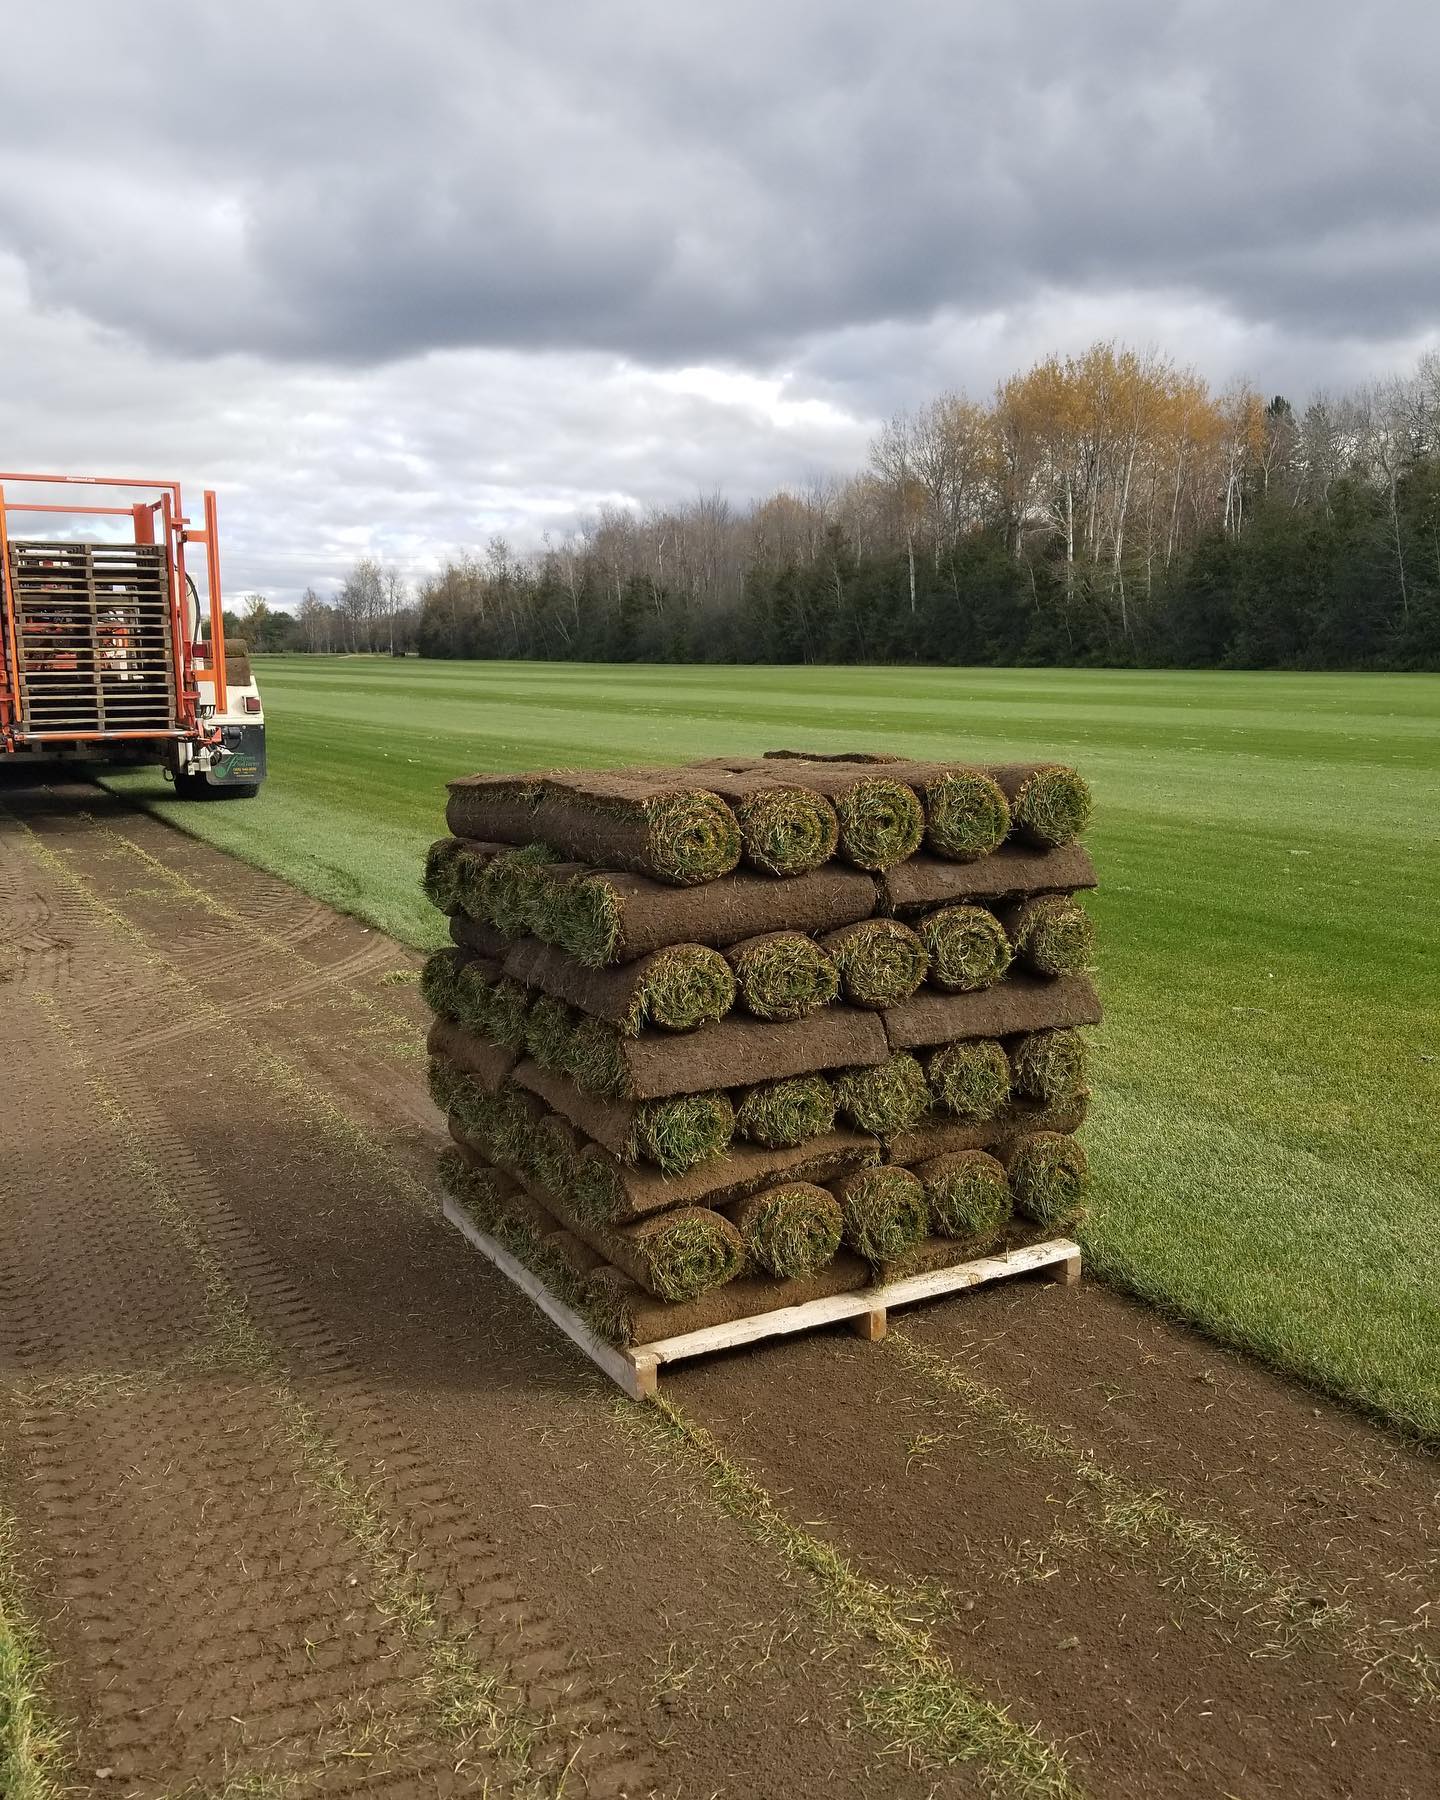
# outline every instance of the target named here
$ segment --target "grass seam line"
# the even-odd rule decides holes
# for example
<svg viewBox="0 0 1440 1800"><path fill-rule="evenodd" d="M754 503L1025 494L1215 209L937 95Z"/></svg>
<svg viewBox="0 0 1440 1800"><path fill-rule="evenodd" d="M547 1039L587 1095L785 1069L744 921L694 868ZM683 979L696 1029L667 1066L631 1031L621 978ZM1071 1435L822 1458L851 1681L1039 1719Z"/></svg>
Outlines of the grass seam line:
<svg viewBox="0 0 1440 1800"><path fill-rule="evenodd" d="M1083 1800L1060 1750L965 1684L916 1617L916 1603L860 1572L841 1552L790 1522L755 1477L734 1461L706 1428L691 1421L671 1402L660 1396L644 1407L617 1399L611 1412L621 1428L674 1461L676 1452L702 1477L716 1505L766 1549L776 1552L793 1575L806 1579L821 1610L874 1652L869 1667L878 1680L860 1699L865 1724L888 1740L888 1748L935 1766L966 1762L1001 1800Z"/></svg>

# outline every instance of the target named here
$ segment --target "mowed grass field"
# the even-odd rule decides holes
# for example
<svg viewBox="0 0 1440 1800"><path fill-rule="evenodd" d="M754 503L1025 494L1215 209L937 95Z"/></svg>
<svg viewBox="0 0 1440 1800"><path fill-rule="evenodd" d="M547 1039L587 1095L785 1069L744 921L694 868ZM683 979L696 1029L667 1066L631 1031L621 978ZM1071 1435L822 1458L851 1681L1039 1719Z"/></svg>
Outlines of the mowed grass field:
<svg viewBox="0 0 1440 1800"><path fill-rule="evenodd" d="M1090 1270L1432 1440L1440 1440L1440 749L1440 678L1029 671L556 666L294 658L262 659L272 776L255 803L177 803L156 776L126 776L114 784L179 825L421 948L443 939L417 888L423 848L441 830L445 779L465 771L682 759L727 750L863 747L979 760L1047 755L1075 761L1093 781L1098 806L1089 841L1104 884L1094 899L1107 1023L1097 1034L1098 1096L1086 1137L1095 1173L1092 1213L1083 1233Z"/></svg>

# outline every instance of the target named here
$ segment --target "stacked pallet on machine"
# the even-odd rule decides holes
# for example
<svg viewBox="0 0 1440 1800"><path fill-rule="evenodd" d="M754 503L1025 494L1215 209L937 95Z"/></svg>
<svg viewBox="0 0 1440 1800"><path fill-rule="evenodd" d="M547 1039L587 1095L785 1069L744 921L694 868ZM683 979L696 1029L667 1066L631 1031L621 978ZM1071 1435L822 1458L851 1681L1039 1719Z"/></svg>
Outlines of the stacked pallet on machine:
<svg viewBox="0 0 1440 1800"><path fill-rule="evenodd" d="M1090 979L1093 924L1076 894L1095 885L1094 865L1076 840L1089 815L1089 789L1074 771L1054 763L983 767L872 756L825 758L774 752L667 769L470 777L450 783L446 837L428 853L425 891L449 919L452 944L426 963L431 1089L449 1124L446 1215L634 1394L652 1391L659 1362L840 1317L878 1336L887 1305L1046 1265L1073 1280L1080 1252L1063 1233L1078 1219L1088 1171L1076 1134L1088 1106L1083 1028L1101 1017Z"/></svg>

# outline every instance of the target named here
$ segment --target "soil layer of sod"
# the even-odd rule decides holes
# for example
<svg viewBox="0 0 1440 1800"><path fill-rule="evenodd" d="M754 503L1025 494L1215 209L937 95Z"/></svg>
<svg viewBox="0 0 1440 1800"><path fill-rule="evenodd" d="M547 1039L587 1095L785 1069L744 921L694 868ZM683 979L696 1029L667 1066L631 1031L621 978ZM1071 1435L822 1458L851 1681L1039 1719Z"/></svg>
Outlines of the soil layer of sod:
<svg viewBox="0 0 1440 1800"><path fill-rule="evenodd" d="M25 791L4 793L6 1008L13 1052L0 1122L8 1290L0 1319L12 1453L0 1471L39 1637L60 1663L47 1685L52 1714L77 1721L67 1762L76 1793L262 1791L286 1774L316 1794L353 1787L359 1748L367 1787L404 1794L445 1792L463 1755L472 1785L589 1793L805 1794L821 1769L833 1800L912 1800L976 1788L973 1766L912 1767L896 1714L865 1709L877 1693L925 1701L906 1717L953 1719L954 1689L886 1646L922 1626L952 1679L1064 1748L1075 1787L1110 1800L1208 1800L1225 1791L1273 1800L1383 1800L1427 1793L1440 1752L1438 1715L1388 1685L1419 1645L1434 1589L1433 1462L1358 1416L1088 1279L1075 1290L1017 1281L904 1312L882 1345L828 1330L667 1370L664 1391L753 1487L721 1484L691 1439L636 1434L652 1414L626 1405L523 1296L440 1223L414 956L276 881L84 785ZM240 1296L239 1321L274 1343L309 1432L299 1431L273 1375L209 1333L212 1302ZM500 1708L477 1735L443 1737L435 1685L447 1668ZM375 1602L430 1605L438 1636L405 1639ZM156 1197L160 1179L210 1259L198 1270ZM257 1619L216 1657L216 1619ZM121 1083L117 1113L98 1106L90 1075ZM828 1580L836 1560L873 1590Z"/></svg>

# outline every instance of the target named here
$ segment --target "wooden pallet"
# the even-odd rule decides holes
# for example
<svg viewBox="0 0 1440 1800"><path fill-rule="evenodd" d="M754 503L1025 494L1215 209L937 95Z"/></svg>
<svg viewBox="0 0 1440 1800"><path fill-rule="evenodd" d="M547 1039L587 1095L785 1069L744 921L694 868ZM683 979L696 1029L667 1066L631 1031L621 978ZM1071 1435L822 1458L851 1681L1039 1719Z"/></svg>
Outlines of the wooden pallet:
<svg viewBox="0 0 1440 1800"><path fill-rule="evenodd" d="M639 1346L621 1347L602 1340L579 1314L554 1296L532 1272L480 1229L448 1196L443 1202L444 1215L480 1253L486 1256L632 1398L643 1401L656 1393L660 1365L840 1321L869 1341L885 1336L888 1308L950 1293L1006 1277L1049 1270L1052 1278L1070 1286L1080 1278L1081 1250L1068 1238L1056 1238L950 1267L705 1328Z"/></svg>

